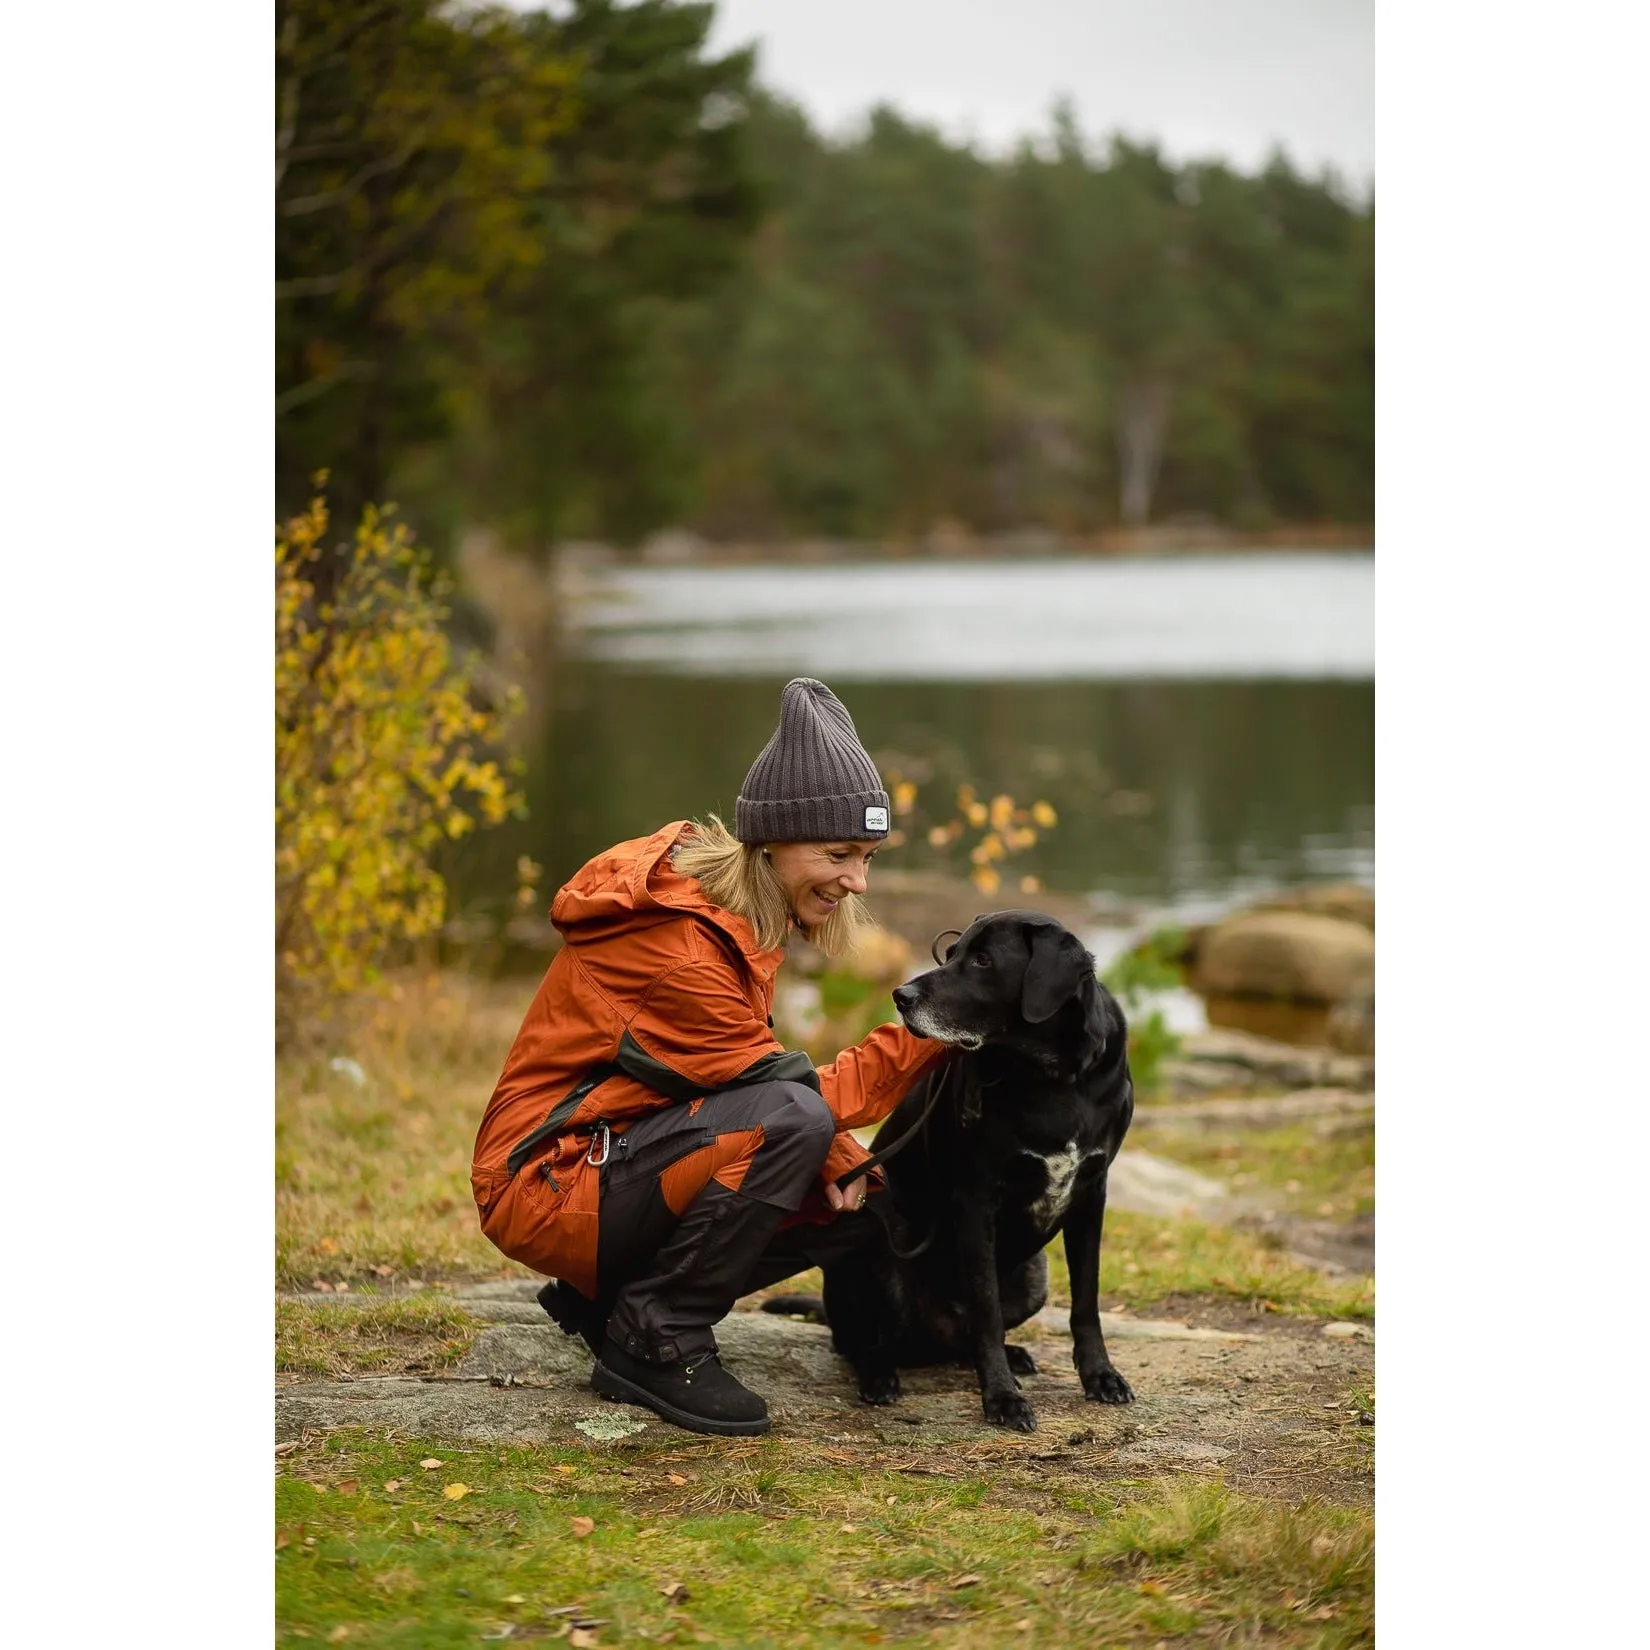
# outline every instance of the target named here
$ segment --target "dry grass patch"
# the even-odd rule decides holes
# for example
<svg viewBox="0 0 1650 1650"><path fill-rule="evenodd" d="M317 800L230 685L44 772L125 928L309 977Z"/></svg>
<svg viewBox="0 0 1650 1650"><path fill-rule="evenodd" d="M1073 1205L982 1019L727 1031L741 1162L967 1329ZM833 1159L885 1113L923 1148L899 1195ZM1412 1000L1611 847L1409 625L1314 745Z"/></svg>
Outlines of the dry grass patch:
<svg viewBox="0 0 1650 1650"><path fill-rule="evenodd" d="M424 1373L452 1366L469 1350L484 1324L450 1301L434 1293L351 1305L301 1301L276 1302L276 1370L283 1374L334 1377L358 1374Z"/></svg>
<svg viewBox="0 0 1650 1650"><path fill-rule="evenodd" d="M528 981L484 982L451 971L399 978L384 1001L366 1006L334 1046L281 1058L277 1070L277 1281L282 1287L308 1287L317 1279L328 1282L395 1278L527 1275L490 1245L480 1232L467 1179L476 1129L535 985Z"/></svg>

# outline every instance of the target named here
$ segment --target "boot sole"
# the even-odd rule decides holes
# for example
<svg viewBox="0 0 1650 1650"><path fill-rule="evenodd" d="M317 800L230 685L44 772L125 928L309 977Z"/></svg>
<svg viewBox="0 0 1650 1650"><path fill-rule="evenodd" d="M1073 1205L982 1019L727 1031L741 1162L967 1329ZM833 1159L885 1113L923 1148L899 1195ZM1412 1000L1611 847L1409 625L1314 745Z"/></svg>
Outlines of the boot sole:
<svg viewBox="0 0 1650 1650"><path fill-rule="evenodd" d="M597 1394L611 1400L645 1407L669 1422L690 1431L721 1436L765 1435L771 1428L771 1418L765 1417L749 1421L718 1421L682 1410L613 1372L598 1361L592 1372L591 1385Z"/></svg>

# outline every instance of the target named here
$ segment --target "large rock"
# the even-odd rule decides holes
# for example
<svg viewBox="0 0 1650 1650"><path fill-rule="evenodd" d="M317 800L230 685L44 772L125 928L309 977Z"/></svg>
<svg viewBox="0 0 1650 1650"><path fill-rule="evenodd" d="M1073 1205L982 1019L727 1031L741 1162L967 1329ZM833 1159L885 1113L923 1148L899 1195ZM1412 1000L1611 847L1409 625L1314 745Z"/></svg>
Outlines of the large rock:
<svg viewBox="0 0 1650 1650"><path fill-rule="evenodd" d="M1366 926L1345 919L1298 911L1253 911L1228 919L1208 931L1198 948L1194 984L1202 993L1287 1000L1335 1005L1372 984L1374 972L1374 935Z"/></svg>
<svg viewBox="0 0 1650 1650"><path fill-rule="evenodd" d="M1258 902L1250 909L1258 911L1291 911L1338 918L1356 923L1373 931L1375 927L1375 897L1372 889L1353 882L1310 886Z"/></svg>
<svg viewBox="0 0 1650 1650"><path fill-rule="evenodd" d="M1338 1088L1367 1092L1373 1088L1375 1066L1371 1059L1341 1054L1332 1050L1291 1046L1243 1032L1218 1027L1184 1037L1179 1053L1163 1063L1163 1074L1172 1091L1180 1096Z"/></svg>
<svg viewBox="0 0 1650 1650"><path fill-rule="evenodd" d="M1375 1050L1375 1003L1373 984L1351 994L1331 1011L1327 1026L1327 1033L1331 1046L1345 1053L1359 1055L1373 1055Z"/></svg>

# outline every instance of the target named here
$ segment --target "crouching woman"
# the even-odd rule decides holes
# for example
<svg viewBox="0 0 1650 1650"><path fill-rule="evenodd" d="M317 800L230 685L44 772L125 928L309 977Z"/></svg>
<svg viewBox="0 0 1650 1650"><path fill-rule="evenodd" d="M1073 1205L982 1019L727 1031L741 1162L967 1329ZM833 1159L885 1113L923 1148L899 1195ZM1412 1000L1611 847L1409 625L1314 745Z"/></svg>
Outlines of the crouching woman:
<svg viewBox="0 0 1650 1650"><path fill-rule="evenodd" d="M552 1278L539 1298L567 1332L581 1334L597 1357L591 1384L602 1396L644 1405L684 1428L723 1435L766 1432L767 1405L719 1364L713 1328L739 1298L865 1242L876 1232L867 1178L835 1184L868 1154L846 1131L881 1121L945 1048L888 1024L823 1068L778 1044L771 1029L774 979L792 928L839 955L866 919L861 903L872 858L890 830L890 800L845 708L823 683L803 678L785 687L777 731L746 774L731 834L719 820L673 823L594 858L558 892L550 915L564 939L526 1015L479 1129L471 1178L484 1233L507 1255Z"/></svg>

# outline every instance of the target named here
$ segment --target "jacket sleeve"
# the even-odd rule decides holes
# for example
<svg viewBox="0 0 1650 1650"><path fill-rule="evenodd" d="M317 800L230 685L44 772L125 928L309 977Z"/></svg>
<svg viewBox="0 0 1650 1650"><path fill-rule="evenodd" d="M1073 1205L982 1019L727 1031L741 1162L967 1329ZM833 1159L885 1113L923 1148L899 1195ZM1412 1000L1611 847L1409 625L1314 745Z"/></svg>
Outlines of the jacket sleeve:
<svg viewBox="0 0 1650 1650"><path fill-rule="evenodd" d="M842 1052L834 1062L818 1069L822 1094L838 1120L839 1129L861 1128L882 1121L923 1073L948 1053L947 1045L917 1036L897 1022L879 1026L857 1045Z"/></svg>

